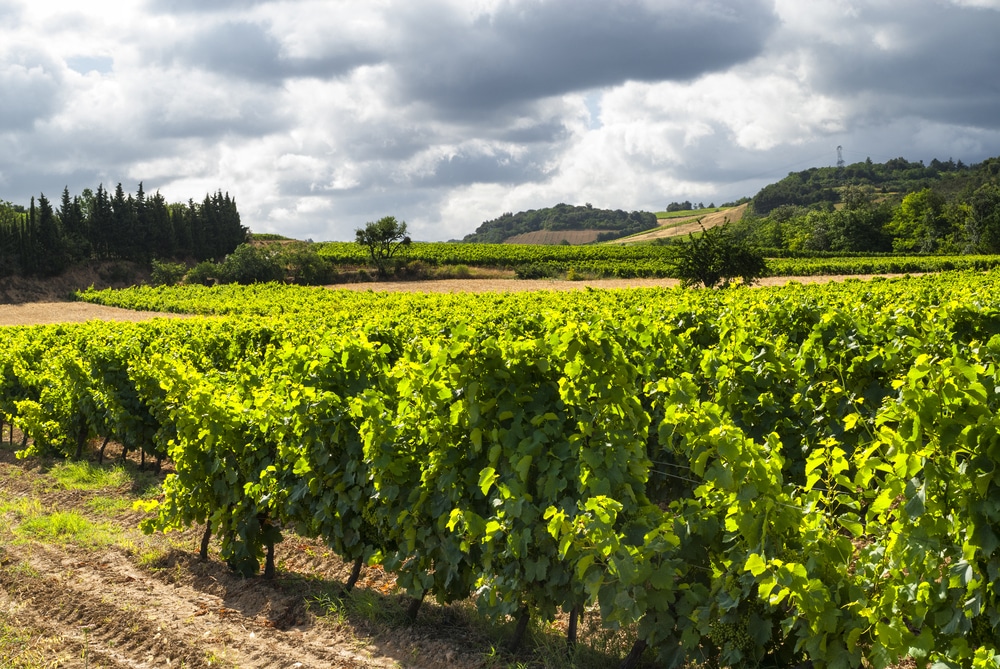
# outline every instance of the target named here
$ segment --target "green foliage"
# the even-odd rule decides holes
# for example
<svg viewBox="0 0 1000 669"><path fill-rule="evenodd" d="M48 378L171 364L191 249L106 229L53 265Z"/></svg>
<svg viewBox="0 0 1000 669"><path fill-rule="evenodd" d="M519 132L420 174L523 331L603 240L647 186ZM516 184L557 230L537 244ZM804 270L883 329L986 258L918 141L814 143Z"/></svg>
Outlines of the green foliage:
<svg viewBox="0 0 1000 669"><path fill-rule="evenodd" d="M997 186L996 158L971 167L958 163L933 160L929 166L896 158L884 164L861 163L843 168L816 168L789 175L786 179L763 188L753 200L752 213L737 225L740 236L762 247L798 250L930 253L993 253L1000 245L993 243L994 213L1000 209L1000 200L993 193Z"/></svg>
<svg viewBox="0 0 1000 669"><path fill-rule="evenodd" d="M380 276L386 276L390 271L393 258L402 250L408 248L411 242L410 238L407 234L406 222L398 221L392 216L386 216L374 222L368 222L365 227L356 230L356 243L366 249L370 261L375 267Z"/></svg>
<svg viewBox="0 0 1000 669"><path fill-rule="evenodd" d="M155 286L164 285L175 285L181 282L187 272L187 266L183 263L176 263L155 259L152 260L152 270L150 278L151 284Z"/></svg>
<svg viewBox="0 0 1000 669"><path fill-rule="evenodd" d="M87 296L148 308L151 300L229 315L164 323L5 328L0 333L0 408L31 432L44 421L18 413L33 401L53 424L32 434L55 444L74 440L56 398L79 411L87 392L103 404L117 386L144 402L175 465L149 530L180 528L209 521L232 568L253 574L286 527L319 537L343 557L381 561L409 594L450 601L475 591L479 608L498 619L525 610L544 623L563 611L587 607L607 626L633 628L661 665L887 667L911 658L919 665L987 667L996 662L1000 599L994 586L1000 565L1000 441L1000 274L956 273L907 279L735 291L640 290L498 295L402 295L306 289L274 284L129 290ZM98 437L111 428L103 412L92 412L86 422Z"/></svg>
<svg viewBox="0 0 1000 669"><path fill-rule="evenodd" d="M457 243L412 243L407 252L409 262L420 261L442 273L458 265L507 269L523 274L532 270L530 265L542 265L546 275L561 275L573 269L579 274L600 278L677 277L672 254L674 244L561 246L552 245L473 244ZM770 275L779 276L806 276L822 274L863 274L885 272L923 272L971 268L986 269L1000 264L1000 256L889 256L885 254L845 253L843 258L830 251L803 251L789 252L783 249L768 249ZM355 267L367 259L364 250L355 243L333 242L317 245L319 254L334 266L341 265ZM729 228L736 239L761 248L761 242L740 224L730 223ZM797 231L796 235L807 238L810 231ZM809 216L825 216L825 212L810 212Z"/></svg>
<svg viewBox="0 0 1000 669"><path fill-rule="evenodd" d="M279 255L271 246L257 246L250 244L242 244L229 254L219 266L219 277L222 282L242 284L261 283L280 281L284 280L285 268Z"/></svg>
<svg viewBox="0 0 1000 669"><path fill-rule="evenodd" d="M218 264L207 260L199 263L186 272L184 279L185 283L192 284L210 286L220 282L222 271Z"/></svg>
<svg viewBox="0 0 1000 669"><path fill-rule="evenodd" d="M57 275L73 263L91 260L126 260L148 263L152 258L193 257L199 260L222 257L247 240L248 230L241 225L235 201L220 192L206 196L202 203L168 204L158 192L148 197L140 183L134 196L126 193L119 183L112 194L99 185L96 193L86 188L81 195L71 197L68 188L64 188L59 208L55 209L43 193L27 210L0 201L0 274Z"/></svg>
<svg viewBox="0 0 1000 669"><path fill-rule="evenodd" d="M531 263L518 266L515 270L515 274L518 279L528 279L526 280L552 278L558 274L557 270L547 263Z"/></svg>
<svg viewBox="0 0 1000 669"><path fill-rule="evenodd" d="M727 287L733 279L739 278L746 285L750 285L759 278L767 274L767 266L763 255L730 233L727 224L708 229L703 228L700 235L689 234L689 243L675 247L674 274L686 286L701 284L707 288L713 288L721 283L721 287Z"/></svg>
<svg viewBox="0 0 1000 669"><path fill-rule="evenodd" d="M589 205L577 206L559 204L553 207L516 213L507 213L496 219L482 223L474 233L465 236L463 241L467 243L493 243L498 244L515 235L542 230L602 230L608 232L599 240L615 239L655 228L657 224L655 215L648 212L596 209Z"/></svg>

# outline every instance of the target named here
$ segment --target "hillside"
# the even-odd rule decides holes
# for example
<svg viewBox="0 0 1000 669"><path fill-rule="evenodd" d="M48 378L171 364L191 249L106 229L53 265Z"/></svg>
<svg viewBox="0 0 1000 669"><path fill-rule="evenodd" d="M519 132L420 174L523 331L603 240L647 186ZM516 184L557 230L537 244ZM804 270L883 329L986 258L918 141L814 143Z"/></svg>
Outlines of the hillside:
<svg viewBox="0 0 1000 669"><path fill-rule="evenodd" d="M1000 254L1000 158L992 158L975 165L934 160L927 166L896 157L882 165L868 161L839 168L815 168L790 174L780 181L765 187L752 199L749 212L732 230L748 242L760 247L796 252L875 253Z"/></svg>
<svg viewBox="0 0 1000 669"><path fill-rule="evenodd" d="M551 236L556 241L544 242L519 242L524 243L561 243L564 238L570 243L587 243L627 236L654 228L657 224L655 214L648 212L598 209L590 205L576 206L561 203L553 207L520 212L516 214L507 212L498 218L482 223L474 233L465 236L462 241L468 243L504 243L516 236L543 231L551 232L570 231L593 231L597 234L587 235L587 241L573 241L579 236L569 235L565 237Z"/></svg>
<svg viewBox="0 0 1000 669"><path fill-rule="evenodd" d="M702 215L696 215L672 218L658 219L658 228L623 239L614 240L607 243L614 244L630 244L647 243L657 239L663 239L686 236L691 233L699 232L702 228L709 229L730 222L736 222L741 220L749 205L743 204L736 207L716 211Z"/></svg>
<svg viewBox="0 0 1000 669"><path fill-rule="evenodd" d="M882 195L911 193L927 188L951 195L981 185L1000 168L1000 158L990 159L981 164L969 166L961 162L932 160L929 165L899 157L882 163L873 163L870 159L841 167L814 167L798 172L792 172L779 181L764 187L752 199L753 212L763 216L782 206L811 207L817 205L833 205L842 203L844 189L850 186L871 188Z"/></svg>

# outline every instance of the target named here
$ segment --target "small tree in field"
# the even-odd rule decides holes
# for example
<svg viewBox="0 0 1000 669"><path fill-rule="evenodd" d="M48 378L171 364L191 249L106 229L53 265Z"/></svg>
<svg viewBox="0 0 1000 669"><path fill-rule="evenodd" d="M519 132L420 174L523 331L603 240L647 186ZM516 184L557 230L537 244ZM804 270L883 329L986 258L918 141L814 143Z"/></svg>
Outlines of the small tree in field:
<svg viewBox="0 0 1000 669"><path fill-rule="evenodd" d="M720 284L726 288L735 278L740 278L744 284L749 285L767 274L767 266L764 258L759 251L733 236L728 230L728 223L714 228L706 229L702 226L702 233L698 238L690 233L688 242L678 247L674 261L674 274L686 288L701 283L708 289Z"/></svg>
<svg viewBox="0 0 1000 669"><path fill-rule="evenodd" d="M356 242L367 248L371 261L380 276L386 276L392 259L400 249L408 247L412 239L407 235L406 222L396 220L394 216L386 216L375 222L367 222L364 228L356 229Z"/></svg>

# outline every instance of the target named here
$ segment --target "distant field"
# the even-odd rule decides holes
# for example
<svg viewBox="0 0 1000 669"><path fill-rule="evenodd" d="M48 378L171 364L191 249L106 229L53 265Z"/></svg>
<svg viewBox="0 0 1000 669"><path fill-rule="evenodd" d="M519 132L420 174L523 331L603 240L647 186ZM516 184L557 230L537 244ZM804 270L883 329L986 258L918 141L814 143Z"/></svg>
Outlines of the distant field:
<svg viewBox="0 0 1000 669"><path fill-rule="evenodd" d="M601 230L564 230L558 231L540 230L516 235L505 240L504 244L522 244L555 245L561 244L565 241L571 245L579 245L592 243L597 240L598 236L609 231Z"/></svg>
<svg viewBox="0 0 1000 669"><path fill-rule="evenodd" d="M675 212L683 215L671 216L667 218L658 218L659 228L654 230L611 242L612 244L649 242L655 239L689 235L688 234L694 232L699 232L703 226L707 229L721 225L728 221L737 221L742 218L747 208L747 203L733 208L712 210L708 213L700 212L692 216L689 212Z"/></svg>
<svg viewBox="0 0 1000 669"><path fill-rule="evenodd" d="M721 210L724 208L718 207L695 210L666 211L656 212L655 214L658 220L674 219L691 218L706 215L704 214L713 213Z"/></svg>

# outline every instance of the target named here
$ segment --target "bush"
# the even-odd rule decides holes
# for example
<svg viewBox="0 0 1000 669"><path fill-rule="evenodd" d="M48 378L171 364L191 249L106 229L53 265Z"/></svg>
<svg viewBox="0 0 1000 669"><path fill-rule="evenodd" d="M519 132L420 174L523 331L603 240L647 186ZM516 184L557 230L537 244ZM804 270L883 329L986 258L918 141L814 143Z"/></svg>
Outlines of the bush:
<svg viewBox="0 0 1000 669"><path fill-rule="evenodd" d="M700 283L708 289L720 284L726 288L737 277L748 286L767 274L767 266L763 255L756 249L737 239L728 231L728 224L708 229L702 228L702 234L697 237L693 234L689 235L689 242L675 247L674 274L685 286L689 287Z"/></svg>
<svg viewBox="0 0 1000 669"><path fill-rule="evenodd" d="M150 280L153 285L177 285L183 278L188 269L184 263L175 263L154 259L152 262L152 271Z"/></svg>
<svg viewBox="0 0 1000 669"><path fill-rule="evenodd" d="M333 283L337 277L337 271L329 259L319 255L315 248L307 244L290 244L282 247L278 254L278 261L283 266L286 280L297 285L323 285Z"/></svg>
<svg viewBox="0 0 1000 669"><path fill-rule="evenodd" d="M221 276L218 277L222 282L244 284L275 282L284 281L285 269L278 254L272 251L270 246L263 246L259 247L248 244L242 244L229 254L219 268Z"/></svg>
<svg viewBox="0 0 1000 669"><path fill-rule="evenodd" d="M189 270L184 278L184 282L188 284L197 284L209 286L213 285L219 282L220 278L220 266L210 261L202 261Z"/></svg>
<svg viewBox="0 0 1000 669"><path fill-rule="evenodd" d="M519 279L535 279L552 278L556 276L556 272L554 268L544 263L529 263L515 268L515 276Z"/></svg>

